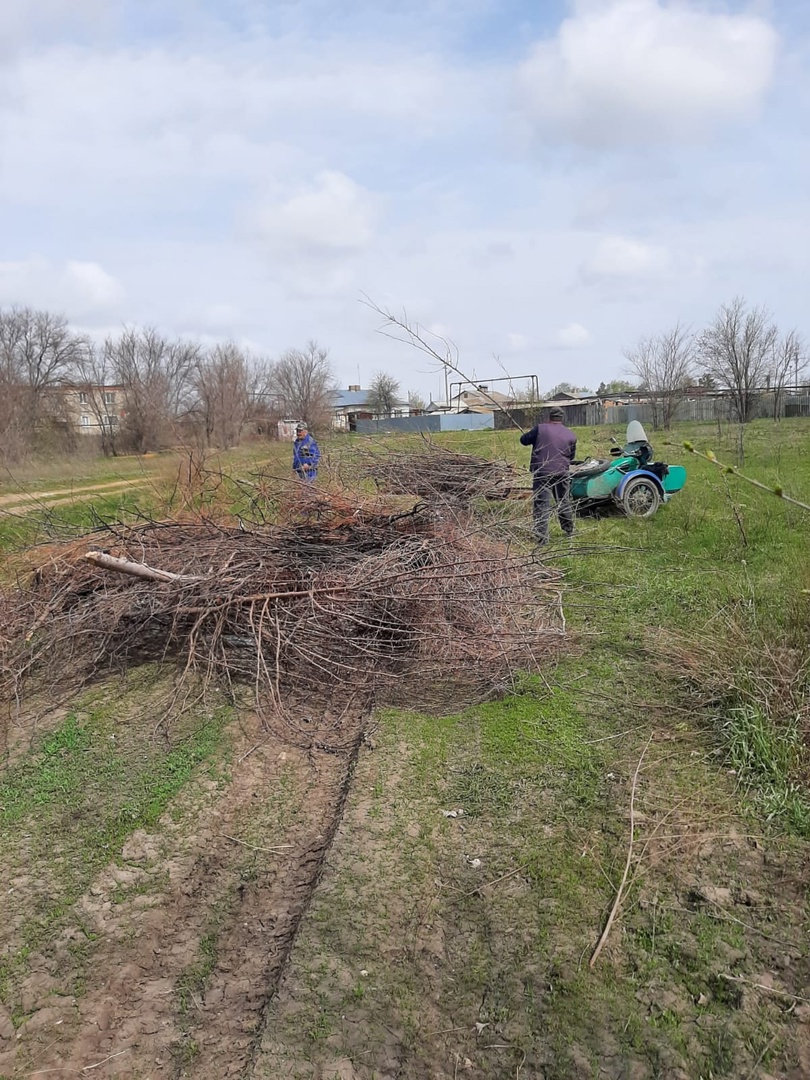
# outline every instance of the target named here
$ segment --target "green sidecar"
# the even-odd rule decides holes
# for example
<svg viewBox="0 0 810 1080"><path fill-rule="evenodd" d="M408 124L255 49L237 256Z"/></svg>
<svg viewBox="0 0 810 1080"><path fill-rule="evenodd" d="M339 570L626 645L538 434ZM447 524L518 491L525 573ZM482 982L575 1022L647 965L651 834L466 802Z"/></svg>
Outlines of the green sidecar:
<svg viewBox="0 0 810 1080"><path fill-rule="evenodd" d="M653 461L653 450L639 421L632 421L628 424L625 446L612 448L610 459L599 461L592 459L574 465L571 470L571 494L576 508L580 511L613 504L630 517L648 518L653 516L661 505L685 486L686 468Z"/></svg>

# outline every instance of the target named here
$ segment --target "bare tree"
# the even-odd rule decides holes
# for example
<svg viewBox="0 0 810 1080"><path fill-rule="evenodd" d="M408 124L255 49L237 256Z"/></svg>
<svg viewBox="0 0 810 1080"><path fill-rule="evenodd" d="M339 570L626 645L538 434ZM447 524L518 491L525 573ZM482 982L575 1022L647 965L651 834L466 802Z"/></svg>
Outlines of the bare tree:
<svg viewBox="0 0 810 1080"><path fill-rule="evenodd" d="M526 381L524 390L517 392L513 399L523 405L529 406L531 408L536 408L542 399L536 379L531 378Z"/></svg>
<svg viewBox="0 0 810 1080"><path fill-rule="evenodd" d="M389 418L401 403L400 384L394 377L384 372L377 372L371 382L366 402L369 410L376 417Z"/></svg>
<svg viewBox="0 0 810 1080"><path fill-rule="evenodd" d="M253 411L266 374L261 364L253 360L234 343L217 345L198 361L194 375L194 386L197 397L196 410L201 416L206 444L226 448L239 444L245 427Z"/></svg>
<svg viewBox="0 0 810 1080"><path fill-rule="evenodd" d="M202 354L201 346L195 342L179 340L169 341L153 328L138 329L128 328L118 338L105 341L105 361L124 394L125 414L121 433L135 451L140 453L169 446L176 436L176 424L190 415L193 407L193 377Z"/></svg>
<svg viewBox="0 0 810 1080"><path fill-rule="evenodd" d="M799 376L807 368L807 351L806 344L797 330L793 329L785 334L777 337L774 347L770 376L770 384L774 397L774 421L781 420L782 405L786 387L790 385L792 380L794 386L798 387Z"/></svg>
<svg viewBox="0 0 810 1080"><path fill-rule="evenodd" d="M320 347L316 340L310 340L304 350L289 349L273 364L269 374L269 390L282 406L288 417L304 420L316 428L327 420L332 409L334 393L337 387L327 349Z"/></svg>
<svg viewBox="0 0 810 1080"><path fill-rule="evenodd" d="M34 445L35 440L49 420L63 421L62 401L56 392L77 359L89 347L86 339L70 330L66 318L61 315L16 306L0 311L0 452L9 459L22 456Z"/></svg>
<svg viewBox="0 0 810 1080"><path fill-rule="evenodd" d="M408 402L409 408L412 413L419 413L424 412L427 407L427 403L424 398L424 396L418 391L412 390L408 392Z"/></svg>
<svg viewBox="0 0 810 1080"><path fill-rule="evenodd" d="M695 369L696 347L695 337L689 329L677 324L674 328L664 333L640 339L635 347L624 351L631 370L649 396L653 412L653 427L668 429L672 424L677 408L694 376Z"/></svg>
<svg viewBox="0 0 810 1080"><path fill-rule="evenodd" d="M699 343L700 357L705 373L712 377L717 385L729 391L732 414L738 425L738 456L740 465L744 464L744 426L754 417L760 390L773 371L774 353L778 339L778 330L766 306L749 308L745 298L736 297L729 305L722 305L712 324L701 335Z"/></svg>

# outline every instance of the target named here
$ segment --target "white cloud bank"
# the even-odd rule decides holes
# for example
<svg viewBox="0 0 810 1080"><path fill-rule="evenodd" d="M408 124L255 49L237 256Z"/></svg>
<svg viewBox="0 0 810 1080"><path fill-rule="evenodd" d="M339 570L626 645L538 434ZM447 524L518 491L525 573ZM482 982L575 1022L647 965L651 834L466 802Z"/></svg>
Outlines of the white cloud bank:
<svg viewBox="0 0 810 1080"><path fill-rule="evenodd" d="M342 172L327 171L319 175L313 183L284 200L267 202L256 213L256 225L260 237L272 251L290 257L318 258L357 252L366 247L373 239L376 210L374 197Z"/></svg>
<svg viewBox="0 0 810 1080"><path fill-rule="evenodd" d="M124 296L124 291L120 283L98 263L72 260L61 263L54 262L42 256L36 255L24 260L0 262L0 307L20 303L35 307L65 312L73 319L88 321L92 325L95 319L114 313Z"/></svg>
<svg viewBox="0 0 810 1080"><path fill-rule="evenodd" d="M647 277L659 277L667 272L672 262L669 253L664 247L645 243L622 236L609 236L600 240L594 252L584 263L581 268L581 276L585 281L594 283L619 279L631 280Z"/></svg>
<svg viewBox="0 0 810 1080"><path fill-rule="evenodd" d="M537 43L517 75L525 108L540 134L592 146L631 144L643 141L689 141L729 124L747 119L757 112L772 82L778 45L777 33L767 21L752 14L726 14L703 10L681 3L664 4L661 0L580 0L553 39Z"/></svg>
<svg viewBox="0 0 810 1080"><path fill-rule="evenodd" d="M578 323L572 323L558 330L555 341L557 345L564 348L581 348L589 344L592 340L591 335L587 328Z"/></svg>

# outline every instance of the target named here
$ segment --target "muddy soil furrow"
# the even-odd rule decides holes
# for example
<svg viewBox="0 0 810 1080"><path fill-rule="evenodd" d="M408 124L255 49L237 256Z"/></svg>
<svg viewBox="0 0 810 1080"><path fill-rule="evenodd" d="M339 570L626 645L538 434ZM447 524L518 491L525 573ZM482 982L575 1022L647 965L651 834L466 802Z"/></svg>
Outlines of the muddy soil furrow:
<svg viewBox="0 0 810 1080"><path fill-rule="evenodd" d="M277 991L300 926L321 877L325 861L341 821L361 743L364 724L358 724L351 749L340 754L320 754L321 789L317 813L312 814L305 831L309 839L274 879L245 890L228 932L220 943L217 965L203 999L196 1042L200 1052L191 1075L202 1080L218 1080L224 1076L249 1076L259 1048L268 1008ZM184 1075L181 1068L174 1075Z"/></svg>
<svg viewBox="0 0 810 1080"><path fill-rule="evenodd" d="M75 916L51 953L34 959L26 1017L12 1041L0 1040L0 1074L16 1077L44 1075L62 1080L93 1066L94 1077L220 1077L248 1075L261 1035L263 1022L340 820L367 717L359 712L343 719L339 753L315 748L325 732L314 732L310 750L291 747L281 734L269 736L255 722L244 730L231 783L222 791L208 782L190 830L188 817L162 823L159 832L133 834L116 863L107 867L76 905ZM283 809L278 808L278 790L289 789ZM240 755L258 742L259 749L240 762ZM132 889L132 899L120 900L120 889ZM83 966L77 971L77 943Z"/></svg>

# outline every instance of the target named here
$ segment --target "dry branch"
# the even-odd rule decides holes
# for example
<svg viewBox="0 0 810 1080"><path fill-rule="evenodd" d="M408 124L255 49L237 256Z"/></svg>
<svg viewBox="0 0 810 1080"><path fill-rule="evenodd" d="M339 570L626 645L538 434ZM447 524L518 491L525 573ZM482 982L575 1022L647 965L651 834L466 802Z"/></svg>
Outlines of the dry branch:
<svg viewBox="0 0 810 1080"><path fill-rule="evenodd" d="M431 504L452 505L457 509L468 508L473 499L506 499L520 491L521 478L514 466L506 462L448 450L426 442L421 450L391 451L381 455L375 448L359 452L359 472L373 481L379 491L387 493L418 495L430 500Z"/></svg>
<svg viewBox="0 0 810 1080"><path fill-rule="evenodd" d="M244 528L207 519L151 521L134 526L108 525L106 535L92 534L90 552L79 542L49 547L32 575L0 593L0 689L18 701L28 686L62 696L68 688L147 662L174 662L180 682L199 677L204 687L252 685L258 706L280 708L315 697L322 702L335 693L373 696L380 703L425 705L479 700L510 686L519 672L536 670L558 650L563 633L558 597L559 573L420 503L394 506L375 500L364 503L319 493L280 507L281 524Z"/></svg>
<svg viewBox="0 0 810 1080"><path fill-rule="evenodd" d="M191 575L182 575L147 566L146 564L133 562L129 560L115 557L105 553L96 551L90 551L85 554L84 558L98 567L146 580L166 582L179 581L200 581L202 577Z"/></svg>
<svg viewBox="0 0 810 1080"><path fill-rule="evenodd" d="M603 931L589 961L589 967L593 968L605 944L622 901L627 880L632 861L635 833L635 799L639 774L645 756L652 741L652 734L651 734L636 767L631 788L630 807L630 832L627 856L622 877L617 890L616 895Z"/></svg>
<svg viewBox="0 0 810 1080"><path fill-rule="evenodd" d="M404 343L427 355L446 371L452 371L462 379L465 384L477 385L460 367L458 348L450 341L411 322L404 313L401 317L375 303L368 296L364 296L362 303L383 318L383 325L378 329L383 335ZM518 431L522 430L521 426L515 419L510 410L506 408L484 389L479 386L477 392L492 405L494 411L503 412ZM443 352L429 342L428 335L433 339Z"/></svg>

